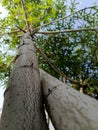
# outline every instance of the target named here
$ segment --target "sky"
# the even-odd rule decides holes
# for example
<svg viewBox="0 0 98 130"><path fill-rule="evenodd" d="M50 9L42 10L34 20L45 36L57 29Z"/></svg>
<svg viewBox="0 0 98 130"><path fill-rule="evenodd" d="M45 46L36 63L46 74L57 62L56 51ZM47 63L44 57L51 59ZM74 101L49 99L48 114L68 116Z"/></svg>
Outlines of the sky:
<svg viewBox="0 0 98 130"><path fill-rule="evenodd" d="M2 108L3 104L3 98L4 90L5 90L3 85L2 84L0 80L0 110ZM0 5L0 18L5 18L3 17L7 16L7 13L4 8ZM1 49L1 48L0 47L0 49Z"/></svg>
<svg viewBox="0 0 98 130"><path fill-rule="evenodd" d="M77 0L77 4L79 1L79 4L77 5L77 9L80 9L91 6L96 2L97 7L98 5L98 0ZM4 85L3 87L0 81L0 108L2 108L3 104L3 97L4 89ZM7 14L7 12L3 9L5 8L2 8L1 4L0 6L0 18L2 18L6 16Z"/></svg>

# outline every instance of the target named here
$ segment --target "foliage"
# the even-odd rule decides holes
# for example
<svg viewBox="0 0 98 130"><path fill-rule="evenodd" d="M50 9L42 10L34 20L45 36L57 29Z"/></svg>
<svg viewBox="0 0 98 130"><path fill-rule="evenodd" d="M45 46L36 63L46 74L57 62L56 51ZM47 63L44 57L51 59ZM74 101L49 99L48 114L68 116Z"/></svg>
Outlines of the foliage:
<svg viewBox="0 0 98 130"><path fill-rule="evenodd" d="M83 86L84 88L84 92L86 93L89 91L94 92L92 93L98 92L98 65L97 67L98 61L98 39L97 34L93 31L89 30L89 31L74 32L59 34L54 36L54 35L45 36L41 37L39 35L39 45L42 46L45 53L52 63L54 63L58 68L59 69L64 72L67 76L72 78L80 82L80 87ZM84 10L74 14L66 19L65 19L47 27L47 30L60 30L78 28L95 28L98 26L97 17L98 10L95 9L97 8L91 8L86 10ZM51 68L46 62L46 61L43 62L44 59L41 56L40 61L40 66L47 71L53 75L58 78L60 76L55 72ZM71 8L70 6L70 12L74 12L76 8L72 6ZM79 89L79 84L75 85L76 88ZM67 13L65 8L61 11ZM61 13L61 16L59 17L63 17L65 15ZM58 18L58 15L55 17ZM66 81L69 82L69 80ZM54 27L53 29L51 28Z"/></svg>
<svg viewBox="0 0 98 130"><path fill-rule="evenodd" d="M12 0L14 1L8 0L2 0L2 3L4 7L8 10L8 15L5 19L0 19L0 26L2 34L8 32L14 32L9 34L11 35L5 34L7 35L2 36L1 44L0 46L3 46L3 49L1 49L0 56L1 56L0 61L0 79L4 79L2 78L9 76L7 75L10 71L10 69L11 68L7 67L11 60L11 59L15 54L17 49L16 49L19 44L19 37L22 33L23 32L17 31L16 33L17 27L17 26L25 30L25 27L26 29L28 23L34 28L40 26L42 27L40 31L54 31L70 29L85 28L96 28L98 25L98 11L96 7L86 8L82 10L78 11L76 11L77 7L76 0L70 1L70 5L68 5L67 0L55 0L57 1L51 0L16 0ZM82 85L86 94L89 91L94 93L98 91L98 34L94 31L90 30L88 31L82 31L63 33L47 35L36 34L36 38L38 45L40 45L44 52L47 56L51 62L55 64L59 70L72 79L80 82L80 86L75 85L78 90ZM51 74L60 79L61 75L57 74L51 66L38 54L39 59L40 67L44 69ZM45 23L54 21L56 19L64 17L68 15L70 16L46 26L43 26ZM7 50L4 51L5 46L7 46ZM71 82L68 79L67 82ZM6 68L5 70L3 69Z"/></svg>
<svg viewBox="0 0 98 130"><path fill-rule="evenodd" d="M36 1L26 0L12 0L14 1L8 0L2 0L2 5L4 6L8 13L8 16L3 19L0 19L0 29L1 27L0 37L2 37L2 39L0 41L1 45L0 60L0 70L1 74L0 77L1 80L5 78L4 77L8 76L7 74L9 70L8 67L7 67L10 61L10 59L9 57L11 57L15 56L17 48L19 44L19 36L22 34L19 30L18 32L17 26L25 30L25 29L27 25L26 23L29 21L33 28L39 26L43 21L43 23L48 22L50 21L50 17L54 17L54 7L53 9L54 2L51 0L45 0L41 1L41 0ZM5 67L5 69L6 70L2 71L3 70L1 69ZM27 20L25 16L27 12ZM26 10L22 7L25 6ZM24 5L23 4L22 2L24 2ZM4 49L7 48L7 50ZM5 66L3 66L4 63ZM5 34L4 36L2 35ZM8 58L9 60L7 60ZM10 33L11 32L13 33Z"/></svg>

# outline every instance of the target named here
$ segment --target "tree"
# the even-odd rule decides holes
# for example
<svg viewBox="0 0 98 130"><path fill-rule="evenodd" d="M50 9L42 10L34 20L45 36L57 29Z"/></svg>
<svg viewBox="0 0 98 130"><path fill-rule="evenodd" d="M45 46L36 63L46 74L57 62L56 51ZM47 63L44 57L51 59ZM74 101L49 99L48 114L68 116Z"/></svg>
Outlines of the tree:
<svg viewBox="0 0 98 130"><path fill-rule="evenodd" d="M43 30L36 33L43 34L52 34L48 36L38 35L36 34L37 37L36 42L40 45L50 61L56 65L58 70L63 71L58 74L50 66L50 65L43 61L43 57L39 57L39 59L40 67L44 69L51 74L59 78L63 77L65 74L67 78L66 82L72 82L72 86L79 90L81 87L84 88L84 92L86 93L91 92L96 93L98 92L97 85L98 87L97 80L97 75L98 71L97 62L98 61L97 54L98 47L97 44L98 43L96 30L97 24L97 6L94 6L82 9L75 11L76 9L76 5L75 0L71 1L71 6L67 7L66 5L67 1L59 1L53 2L52 0L48 0L45 2L38 1L36 4L36 2L15 0L14 2L8 1L3 0L3 4L9 11L9 17L8 17L3 20L1 20L0 25L1 23L2 33L6 31L7 38L3 38L3 46L7 45L8 49L12 51L15 55L16 48L19 43L19 38L18 38L17 38L15 33L17 33L18 37L19 37L20 33L20 29L21 31L28 30L29 28L29 24L31 24L34 29L33 31L35 32L40 29ZM1 75L0 75L2 80L5 77L9 76L10 69L8 65L14 54L10 54L6 51L1 53ZM72 79L72 78L78 82L78 85L75 81L74 83L69 80ZM72 13L68 15L69 16L66 16L68 11ZM45 30L50 30L47 32L41 32ZM6 64L3 61L4 58L6 59ZM19 13L19 10L21 6L21 13ZM6 72L5 70L5 66L7 66ZM3 25L6 29L2 28ZM57 32L53 32L54 29ZM64 62L60 62L60 58L62 61ZM10 37L7 35L8 34L10 34ZM24 20L26 22L23 22L23 18ZM57 30L61 30L62 34L61 32ZM75 28L79 28L80 29L75 29ZM75 71L77 68L77 72ZM53 20L56 19L58 20ZM48 24L46 23L49 22ZM55 57L56 54L56 59Z"/></svg>
<svg viewBox="0 0 98 130"><path fill-rule="evenodd" d="M80 93L72 88L70 86L66 85L60 81L53 77L43 71L40 70L42 81L42 85L44 96L46 108L52 121L54 126L56 130L85 130L97 130L98 128L98 116L97 112L98 108L98 103L96 100L89 97L88 96L81 93Z"/></svg>
<svg viewBox="0 0 98 130"><path fill-rule="evenodd" d="M10 80L7 88L5 92L5 97L3 110L1 118L0 130L16 130L14 129L24 130L28 129L29 130L33 129L35 130L39 129L40 130L48 130L48 127L46 123L44 111L42 104L42 97L40 83L40 79L39 74L38 65L35 54L34 44L29 34L27 32L23 37L20 45L18 54L16 57L15 65L10 77Z"/></svg>
<svg viewBox="0 0 98 130"><path fill-rule="evenodd" d="M77 36L82 38L77 41L83 42L84 35L83 31L93 30L92 31L96 32L96 28L87 28L90 26L86 26L86 28L81 28L77 30L70 29L75 25L72 23L75 23L74 18L81 18L80 13L82 11L76 11L75 13L68 15L68 19L67 25L69 30L62 30L57 32L57 30L63 29L65 22L61 22L60 20L64 20L65 17L63 13L66 8L64 1L58 1L54 2L51 0L47 0L43 2L41 1L33 1L16 0L12 1L8 0L8 1L3 0L3 4L6 6L9 11L9 16L2 21L1 25L4 25L4 28L2 28L2 32L7 35L8 33L12 36L7 38L8 39L3 38L3 42L6 43L6 42L11 43L8 47L14 48L14 52L16 50L15 47L19 47L19 52L15 59L15 66L10 77L10 80L8 84L8 87L5 93L5 100L3 112L1 119L1 124L0 126L2 130L8 130L14 129L15 123L17 126L16 129L31 129L38 130L43 129L48 129L45 118L42 97L41 85L39 76L38 67L36 61L34 50L34 46L31 46L32 41L33 40L37 41L44 48L45 54L40 47L34 44L38 51L52 67L55 71L51 71L50 70L48 65L41 62L40 66L44 65L46 69L56 76L55 70L59 75L57 75L58 79L61 76L65 78L72 83L77 84L78 88L86 86L88 82L84 83L85 79L81 82L82 78L86 71L83 67L88 64L87 63L88 53L89 47L86 52L82 47L82 51L79 47L82 45L78 43L78 47L78 51L73 48L77 46L77 44L75 44ZM90 123L90 128L97 130L98 128L97 123L94 126L94 122L98 121L98 116L96 113L96 117L92 118L92 114L97 112L98 105L97 101L83 95L78 92L75 92L72 88L71 90L72 94L71 99L75 96L78 98L79 95L85 99L86 97L86 102L91 101L89 102L95 106L94 109L87 107L89 108L89 112L86 111L82 113L82 117L79 110L78 112L78 107L76 107L77 112L80 116L79 120L81 120L85 113L85 120L88 122L82 122L83 127L81 127L80 122L75 121L75 126L81 130L84 128L88 128ZM58 122L57 117L50 109L55 103L53 99L49 101L49 107L47 99L45 102L48 113L51 118L54 125L57 130L62 130L66 127L65 124L65 117L61 116L66 108L66 104L62 104L62 109L60 117L62 121L62 127L58 126ZM4 63L3 58L1 58L2 74L2 78L5 74L9 75L11 68L9 65ZM43 79L42 84L46 81L47 85L45 85L49 95L51 95L51 90L49 86L55 89L56 86L47 81L47 77ZM61 62L59 62L59 57L56 58L56 60L53 60L53 54L58 55L62 58L65 56L67 59L64 63L66 66L61 67ZM47 36L43 37L40 35L34 35L38 33L41 34L52 34L63 33L68 31L70 35L60 34L55 37L53 35L49 37ZM68 117L73 118L70 120L75 120L76 115L75 111L71 117L69 111L73 111L73 109L68 109L67 107ZM48 40L53 43L57 43L52 46L48 46L43 44L42 45L43 41L48 42ZM64 38L68 38L69 45L64 48ZM21 39L23 44L19 45L19 37L21 37L21 32L25 33ZM82 104L83 109L85 109L85 103L77 99L77 103ZM75 8L75 0L70 9L71 14ZM40 32L39 24L45 31L45 29L49 30L46 32ZM82 31L82 35L78 32L72 37L72 32L77 32L77 31ZM96 13L96 6L86 8L95 10L95 15ZM58 43L58 36L60 36L61 41L63 44ZM61 90L58 89L59 97L63 88L61 87ZM11 123L13 117L15 117L13 121L13 125L7 125ZM83 61L83 55L81 54L85 52L84 56L87 56ZM78 64L72 65L76 59ZM8 56L8 60L12 59L13 56ZM52 27L46 27L44 26L52 24ZM80 67L79 70L75 71L79 64ZM65 99L66 95L64 94L61 98ZM12 98L8 97L9 95L13 97L13 95L18 95ZM68 99L69 104L72 104L72 100L69 100ZM10 112L11 112L11 116L5 116ZM73 129L73 124L70 128L68 125L68 129ZM20 7L22 7L22 11L19 13ZM73 14L77 14L73 17L69 18ZM94 37L98 33L92 33ZM20 120L16 120L19 118L20 114L21 114ZM91 38L95 41L96 37ZM48 49L52 50L50 54ZM70 63L67 62L70 57ZM46 90L43 86L43 92ZM85 9L83 9L84 13L86 14ZM56 20L57 24L53 24ZM61 109L57 109L58 113ZM85 44L84 47L87 47L87 44ZM63 52L62 55L60 55L60 52ZM66 70L67 63L69 68L67 68ZM22 93L26 94L22 97L20 97L24 94ZM61 107L59 103L58 108ZM60 86L63 86L61 83L60 82ZM64 8L61 8L63 4ZM64 55L66 51L67 55ZM57 63L57 67L55 64L53 63ZM67 72L67 69L71 71ZM89 79L88 75L86 79ZM76 104L74 101L74 107ZM58 15L59 12L63 12L61 13ZM19 81L17 80L19 76ZM58 18L57 20L53 19ZM9 32L7 32L9 28ZM73 100L75 101L75 97ZM17 115L15 116L15 112ZM17 125L18 123L21 125ZM34 37L37 36L38 38ZM71 45L69 44L74 43ZM66 77L65 72L67 75ZM45 92L44 95L45 98ZM70 97L70 92L69 95ZM32 40L31 39L32 36Z"/></svg>

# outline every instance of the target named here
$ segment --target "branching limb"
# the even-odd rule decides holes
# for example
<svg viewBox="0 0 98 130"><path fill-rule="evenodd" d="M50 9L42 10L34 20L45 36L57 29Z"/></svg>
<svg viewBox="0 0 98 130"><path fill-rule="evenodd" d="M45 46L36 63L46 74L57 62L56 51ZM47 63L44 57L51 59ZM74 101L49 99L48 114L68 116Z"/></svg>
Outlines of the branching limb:
<svg viewBox="0 0 98 130"><path fill-rule="evenodd" d="M42 25L42 26L36 28L42 28L48 25L52 24L56 22L60 22L59 21L67 18L81 11L92 8L98 8L98 6L89 6L91 7L87 7L74 12L68 15L61 18L59 18L53 21Z"/></svg>
<svg viewBox="0 0 98 130"><path fill-rule="evenodd" d="M70 81L70 82L75 84L79 84L79 82L75 80L73 80L66 76L63 72L59 70L55 64L51 62L47 56L43 51L41 48L41 47L35 45L35 47L41 55L48 63L58 74L64 77Z"/></svg>
<svg viewBox="0 0 98 130"><path fill-rule="evenodd" d="M28 15L27 10L24 3L24 0L21 0L21 2L23 9L25 13L26 24L27 30L28 31L30 31L30 22L28 20Z"/></svg>
<svg viewBox="0 0 98 130"><path fill-rule="evenodd" d="M96 28L92 28L88 29L90 28L78 29L74 30L76 29L67 30L55 31L39 32L38 32L42 27L46 26L59 21L67 18L73 15L74 15L74 14L87 9L93 8L97 8L98 6L89 6L91 7L87 7L74 12L71 14L67 16L65 16L61 18L55 20L51 22L44 24L41 26L37 27L33 29L32 28L31 34L35 35L34 34L36 33L41 34L56 34L60 33L69 32L84 31L88 31L91 30L96 32L97 33L98 33L98 31L96 31ZM29 31L30 27L30 24L28 20L26 19L28 19L28 15L26 11L26 8L24 4L24 0L21 0L21 3L23 7L25 13L26 25L29 32L30 30ZM18 30L14 30L16 31L8 32L0 35L10 34L15 33L20 31L24 31L23 32L25 31L19 28L21 27L17 27L20 29ZM2 28L1 26L0 28Z"/></svg>
<svg viewBox="0 0 98 130"><path fill-rule="evenodd" d="M97 29L95 28L87 28L73 29L69 29L57 31L47 31L43 32L39 31L39 28L38 28L31 30L31 35L33 36L35 34L44 34L47 35L52 34L56 35L54 34L65 33L75 32L88 31L95 31L95 33L98 33ZM7 35L14 33L22 31L22 32L26 33L27 32L18 26L15 26L20 30L16 30L9 32L8 32L1 34L0 35L4 35L9 34Z"/></svg>
<svg viewBox="0 0 98 130"><path fill-rule="evenodd" d="M16 25L16 26L19 30L24 32L25 33L27 32L21 28L20 27Z"/></svg>
<svg viewBox="0 0 98 130"><path fill-rule="evenodd" d="M20 30L15 30L13 31L0 34L0 38L1 37L4 35L10 35L11 34L20 32Z"/></svg>
<svg viewBox="0 0 98 130"><path fill-rule="evenodd" d="M40 32L40 31L36 33L39 34L44 34L48 35L49 34L53 34L66 33L75 32L88 31L95 31L96 33L96 29L94 28L82 28L78 29L69 29L58 31L50 31Z"/></svg>

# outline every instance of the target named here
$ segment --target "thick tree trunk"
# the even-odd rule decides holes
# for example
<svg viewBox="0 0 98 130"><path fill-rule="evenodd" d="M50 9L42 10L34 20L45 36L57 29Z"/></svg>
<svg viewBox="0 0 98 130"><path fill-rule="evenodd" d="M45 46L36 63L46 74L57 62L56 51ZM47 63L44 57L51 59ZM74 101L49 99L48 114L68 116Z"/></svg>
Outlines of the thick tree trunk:
<svg viewBox="0 0 98 130"><path fill-rule="evenodd" d="M70 87L66 85L60 81L53 77L41 70L40 71L42 80L42 84L43 92L46 108L54 126L56 130L98 130L98 102L94 99L77 91Z"/></svg>
<svg viewBox="0 0 98 130"><path fill-rule="evenodd" d="M11 74L7 90L5 92L4 97L5 95L4 102L3 111L2 113L0 125L0 130L48 130L48 125L47 127L44 111L44 109L42 105L42 98L40 82L40 77L39 72L37 59L36 59L34 46L31 38L29 33L27 33L23 35L19 49L18 55L17 55L14 68Z"/></svg>

